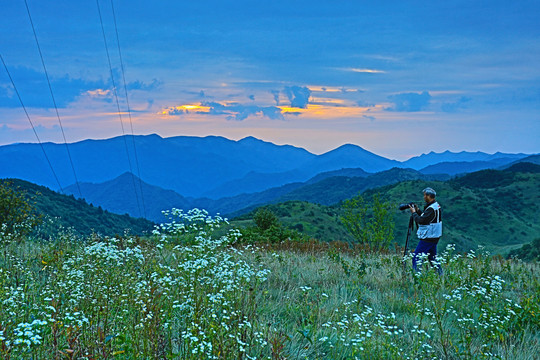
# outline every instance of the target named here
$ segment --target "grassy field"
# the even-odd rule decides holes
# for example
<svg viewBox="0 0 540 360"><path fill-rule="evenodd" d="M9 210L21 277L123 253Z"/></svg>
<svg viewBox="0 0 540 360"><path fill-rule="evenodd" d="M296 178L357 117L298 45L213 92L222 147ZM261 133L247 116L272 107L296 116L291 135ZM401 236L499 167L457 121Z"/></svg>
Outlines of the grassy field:
<svg viewBox="0 0 540 360"><path fill-rule="evenodd" d="M412 273L409 260L396 253L375 254L352 248L343 243L283 243L271 245L240 245L237 241L240 232L233 230L218 238L210 236L222 221L218 218L209 218L201 211L188 214L175 213L177 220L163 226L150 238L125 237L113 238L89 237L81 240L65 234L50 242L3 242L0 253L0 355L7 359L397 359L532 359L540 353L540 274L538 265L491 256L483 250L458 255L449 245L439 259L444 272L441 277L426 263L422 272Z"/></svg>

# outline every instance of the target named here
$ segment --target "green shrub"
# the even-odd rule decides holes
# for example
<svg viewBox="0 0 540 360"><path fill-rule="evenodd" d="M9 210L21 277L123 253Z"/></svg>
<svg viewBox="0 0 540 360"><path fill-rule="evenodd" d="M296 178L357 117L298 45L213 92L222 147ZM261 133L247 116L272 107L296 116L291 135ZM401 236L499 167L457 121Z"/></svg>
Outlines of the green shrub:
<svg viewBox="0 0 540 360"><path fill-rule="evenodd" d="M11 182L2 181L0 184L0 242L8 242L12 240L19 240L32 231L40 222L41 218L36 212L34 207L31 203L32 199L27 199L25 192L14 188Z"/></svg>
<svg viewBox="0 0 540 360"><path fill-rule="evenodd" d="M260 208L254 215L253 219L256 225L261 231L265 231L269 229L273 226L277 226L279 223L277 216L271 211L264 208Z"/></svg>
<svg viewBox="0 0 540 360"><path fill-rule="evenodd" d="M343 202L343 214L340 219L347 230L359 244L367 245L372 249L380 249L387 248L393 240L394 224L393 217L390 212L391 204L388 202L381 202L379 194L374 194L372 200L371 207L367 204L361 194Z"/></svg>
<svg viewBox="0 0 540 360"><path fill-rule="evenodd" d="M259 242L278 243L284 241L305 241L309 240L309 237L299 232L299 225L303 227L303 224L298 224L293 228L288 228L283 225L275 214L270 210L265 208L261 208L254 214L253 219L256 226L252 227L247 227L240 230L242 234L239 241L243 243L254 243Z"/></svg>

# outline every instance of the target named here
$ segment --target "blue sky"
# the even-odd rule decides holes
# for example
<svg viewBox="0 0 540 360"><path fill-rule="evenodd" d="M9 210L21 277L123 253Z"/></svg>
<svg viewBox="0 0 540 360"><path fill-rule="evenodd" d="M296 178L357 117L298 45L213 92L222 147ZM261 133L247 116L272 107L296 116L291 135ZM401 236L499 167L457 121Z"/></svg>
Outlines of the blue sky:
<svg viewBox="0 0 540 360"><path fill-rule="evenodd" d="M401 160L432 150L539 153L540 115L540 3L536 1L457 1L449 2L389 1L371 2L349 1L161 1L157 2L116 0L115 7L134 131L138 134L183 135L221 135L235 140L250 135L280 144L294 144L319 154L345 143L354 143L380 155ZM116 136L122 133L95 0L67 2L28 1L68 141ZM42 140L61 142L62 138L23 0L4 2L0 14L0 50ZM36 141L5 72L0 67L0 144ZM125 127L129 126L110 0L99 0Z"/></svg>

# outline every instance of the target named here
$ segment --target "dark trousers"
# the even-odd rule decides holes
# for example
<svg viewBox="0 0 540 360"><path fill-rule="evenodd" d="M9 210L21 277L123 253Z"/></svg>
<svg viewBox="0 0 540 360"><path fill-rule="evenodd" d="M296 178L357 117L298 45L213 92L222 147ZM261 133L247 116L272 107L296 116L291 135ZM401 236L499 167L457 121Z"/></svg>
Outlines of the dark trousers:
<svg viewBox="0 0 540 360"><path fill-rule="evenodd" d="M440 266L432 264L437 254L437 243L424 241L419 239L419 243L414 252L412 261L413 269L418 272L417 263L417 259L419 254L423 253L428 254L428 259L431 265L436 267L440 276L442 274L442 270Z"/></svg>

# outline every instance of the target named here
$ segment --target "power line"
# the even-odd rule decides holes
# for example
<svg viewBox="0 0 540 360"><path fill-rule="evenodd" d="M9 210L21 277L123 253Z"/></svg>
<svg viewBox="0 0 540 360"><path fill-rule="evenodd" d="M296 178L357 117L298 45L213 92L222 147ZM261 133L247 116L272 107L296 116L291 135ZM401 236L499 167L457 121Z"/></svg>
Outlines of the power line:
<svg viewBox="0 0 540 360"><path fill-rule="evenodd" d="M116 89L111 61L105 32L103 22L101 11L99 3L99 0L96 0L97 7L105 46L108 61L113 89L113 91L115 98L122 131L130 170L131 174L133 174L133 171L128 146L121 114L121 111L118 96ZM134 176L132 178L135 194L140 216L142 213L137 191Z"/></svg>
<svg viewBox="0 0 540 360"><path fill-rule="evenodd" d="M62 193L65 193L61 185L48 156L47 155L43 145L37 133L34 125L30 118L30 117L23 102L14 82L9 71L5 62L1 54L0 55L0 60L1 60L10 80L13 87L21 105L31 126L34 133L38 142L47 161L55 179Z"/></svg>
<svg viewBox="0 0 540 360"><path fill-rule="evenodd" d="M58 108L55 99L51 84L45 64L41 49L39 43L35 29L30 12L28 5L27 0L24 0L26 6L27 12L32 28L34 36L37 46L47 81L53 103L55 108L56 114L61 130L65 146L75 179L77 186L80 198L82 198L82 194L71 155L67 142L64 130L59 114Z"/></svg>
<svg viewBox="0 0 540 360"><path fill-rule="evenodd" d="M139 162L135 140L130 107L125 75L124 65L122 55L120 44L116 19L114 7L113 0L111 0L111 4L112 12L113 17L118 49L124 88L127 108L128 114L131 130L135 159L139 181L142 204L144 212L144 216L146 217L146 211L144 198L143 194L142 181L140 173L140 169Z"/></svg>

